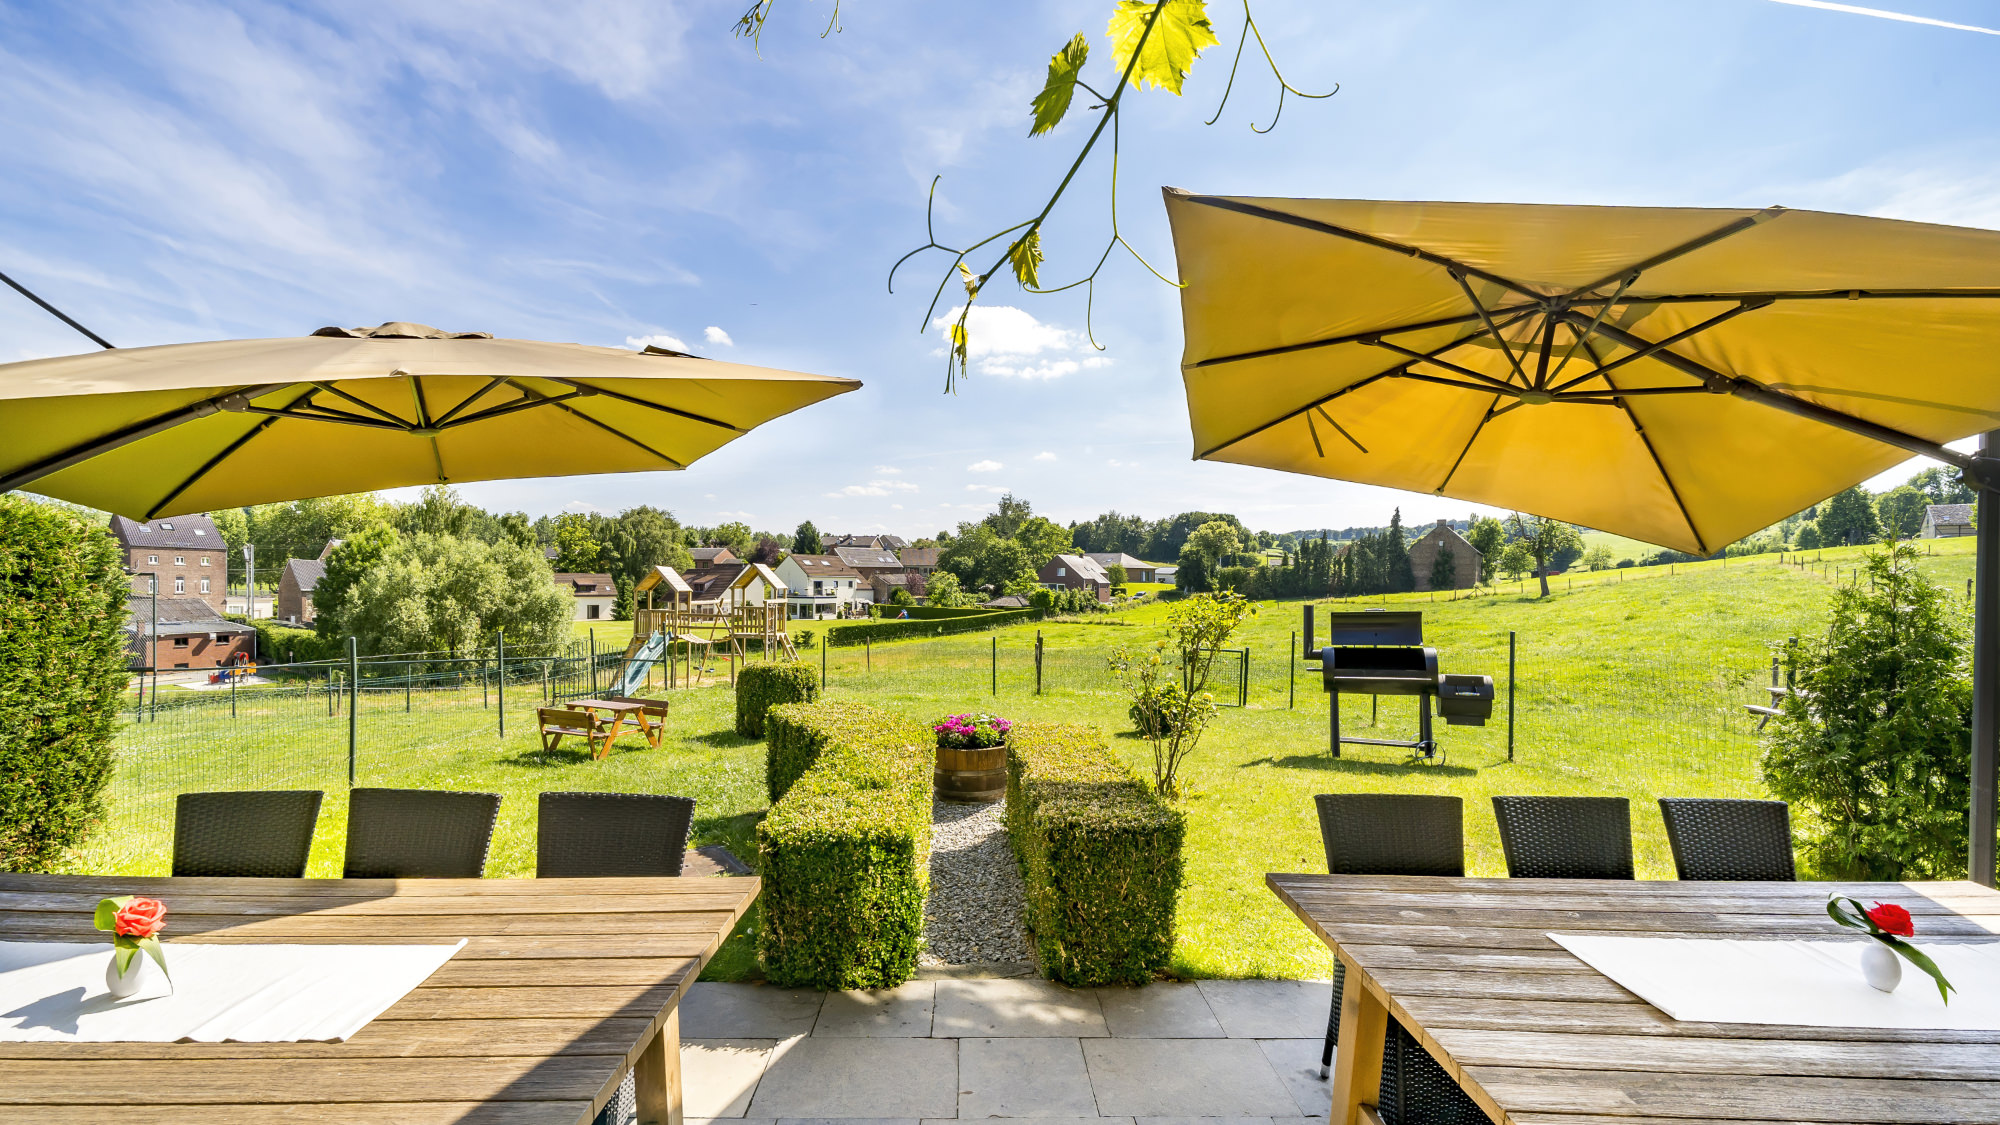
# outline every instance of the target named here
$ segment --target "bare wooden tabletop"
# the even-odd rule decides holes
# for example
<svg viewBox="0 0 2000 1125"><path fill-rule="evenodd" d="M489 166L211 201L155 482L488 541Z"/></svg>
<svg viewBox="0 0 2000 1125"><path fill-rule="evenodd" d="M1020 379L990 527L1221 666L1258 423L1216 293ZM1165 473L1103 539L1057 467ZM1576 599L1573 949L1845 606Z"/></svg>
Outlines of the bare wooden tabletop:
<svg viewBox="0 0 2000 1125"><path fill-rule="evenodd" d="M1922 1031L1678 1022L1600 974L1547 937L1549 933L1772 939L1867 940L1833 924L1824 911L1829 892L1900 903L1914 914L1919 942L2000 941L2000 893L1968 882L1873 884L1659 882L1270 874L1266 883L1348 966L1332 1123L1370 1120L1380 1074L1384 1014L1395 1016L1497 1122L1524 1125L1647 1125L1694 1120L1742 1122L2000 1123L2000 1032ZM1922 974L1905 973L1905 987L1930 987Z"/></svg>
<svg viewBox="0 0 2000 1125"><path fill-rule="evenodd" d="M397 943L468 939L468 945L427 980L346 1043L0 1043L0 1120L57 1125L118 1120L213 1125L281 1121L325 1123L587 1123L615 1091L626 1069L637 1068L643 1112L678 1114L678 1001L758 893L756 877L706 878L324 880L90 877L0 874L0 940L107 942L92 926L92 909L102 896L145 893L166 902L168 956L174 943Z"/></svg>

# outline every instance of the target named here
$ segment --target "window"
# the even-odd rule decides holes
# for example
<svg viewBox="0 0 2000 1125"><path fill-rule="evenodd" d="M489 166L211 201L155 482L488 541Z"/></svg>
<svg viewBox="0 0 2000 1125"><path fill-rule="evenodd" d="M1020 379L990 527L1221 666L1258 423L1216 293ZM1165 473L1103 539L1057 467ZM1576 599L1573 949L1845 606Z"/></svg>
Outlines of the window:
<svg viewBox="0 0 2000 1125"><path fill-rule="evenodd" d="M209 567L211 564L209 556L200 556L199 565L203 567Z"/></svg>
<svg viewBox="0 0 2000 1125"><path fill-rule="evenodd" d="M162 530L173 530L174 525L170 522L161 522L159 525Z"/></svg>
<svg viewBox="0 0 2000 1125"><path fill-rule="evenodd" d="M178 566L182 566L186 565L185 560L185 556L180 556L176 555L174 559L174 564Z"/></svg>
<svg viewBox="0 0 2000 1125"><path fill-rule="evenodd" d="M175 637L173 643L176 648L185 648L189 646L189 638L185 637Z"/></svg>
<svg viewBox="0 0 2000 1125"><path fill-rule="evenodd" d="M595 620L600 619L601 606L597 604L591 604L587 606L586 615L587 619Z"/></svg>
<svg viewBox="0 0 2000 1125"><path fill-rule="evenodd" d="M186 669L190 667L189 663L183 662L177 663L172 666L177 669Z"/></svg>
<svg viewBox="0 0 2000 1125"><path fill-rule="evenodd" d="M1056 573L1057 577L1062 577L1066 576L1066 568L1058 567Z"/></svg>
<svg viewBox="0 0 2000 1125"><path fill-rule="evenodd" d="M159 561L159 556L156 554L149 554L147 558L148 564L157 564Z"/></svg>
<svg viewBox="0 0 2000 1125"><path fill-rule="evenodd" d="M174 580L174 593L181 594L185 592L185 578L176 577Z"/></svg>
<svg viewBox="0 0 2000 1125"><path fill-rule="evenodd" d="M199 581L199 592L203 594L210 594L210 580L205 578Z"/></svg>
<svg viewBox="0 0 2000 1125"><path fill-rule="evenodd" d="M205 529L198 528L194 529L194 534L197 536L202 536L206 534Z"/></svg>

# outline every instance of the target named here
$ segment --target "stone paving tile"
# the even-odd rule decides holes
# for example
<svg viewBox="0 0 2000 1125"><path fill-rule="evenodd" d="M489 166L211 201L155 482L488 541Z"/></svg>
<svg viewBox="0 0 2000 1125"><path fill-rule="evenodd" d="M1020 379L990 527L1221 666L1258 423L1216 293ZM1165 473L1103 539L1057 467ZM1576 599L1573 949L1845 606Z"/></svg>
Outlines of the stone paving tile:
<svg viewBox="0 0 2000 1125"><path fill-rule="evenodd" d="M968 1038L959 1040L959 1091L958 1114L961 1119L1010 1118L1092 1117L1098 1111L1078 1038L1003 1038Z"/></svg>
<svg viewBox="0 0 2000 1125"><path fill-rule="evenodd" d="M777 1125L776 1119L760 1119L725 1117L710 1118L683 1117L684 1125Z"/></svg>
<svg viewBox="0 0 2000 1125"><path fill-rule="evenodd" d="M816 1037L929 1037L932 1031L935 981L911 981L892 989L836 992L827 995L812 1033Z"/></svg>
<svg viewBox="0 0 2000 1125"><path fill-rule="evenodd" d="M1081 1043L1100 1112L1136 1116L1262 1116L1297 1112L1295 1102L1256 1043L1242 1040L1096 1039Z"/></svg>
<svg viewBox="0 0 2000 1125"><path fill-rule="evenodd" d="M1009 1125L1014 1122L1023 1125L1135 1125L1132 1117L1099 1117L1091 1116L1064 1118L984 1118L985 1125ZM948 1119L926 1119L920 1125L957 1125L963 1118Z"/></svg>
<svg viewBox="0 0 2000 1125"><path fill-rule="evenodd" d="M938 980L932 1035L941 1038L992 1037L1102 1037L1108 1034L1097 996L1093 991L1068 989L1046 980Z"/></svg>
<svg viewBox="0 0 2000 1125"><path fill-rule="evenodd" d="M811 1033L825 994L805 989L782 989L762 984L699 982L691 985L679 1008L683 1038L728 1038L747 1037L782 1039Z"/></svg>
<svg viewBox="0 0 2000 1125"><path fill-rule="evenodd" d="M1297 1103L1301 1115L1324 1117L1331 1113L1331 1081L1320 1079L1320 1060L1324 1045L1323 1039L1274 1039L1258 1041L1266 1057Z"/></svg>
<svg viewBox="0 0 2000 1125"><path fill-rule="evenodd" d="M690 1118L742 1118L778 1040L721 1038L717 1039L682 1039L681 1050L684 1113Z"/></svg>
<svg viewBox="0 0 2000 1125"><path fill-rule="evenodd" d="M774 1125L919 1125L919 1120L914 1118L779 1118Z"/></svg>
<svg viewBox="0 0 2000 1125"><path fill-rule="evenodd" d="M1136 988L1098 988L1096 992L1110 1035L1117 1038L1221 1038L1226 1034L1195 983L1163 982Z"/></svg>
<svg viewBox="0 0 2000 1125"><path fill-rule="evenodd" d="M1135 1125L1273 1125L1275 1119L1270 1117L1141 1117L1135 1118Z"/></svg>
<svg viewBox="0 0 2000 1125"><path fill-rule="evenodd" d="M958 1093L957 1043L939 1039L811 1037L797 1040L771 1062L748 1108L757 1116L785 1118L852 1117L894 1117L921 1118L956 1116Z"/></svg>
<svg viewBox="0 0 2000 1125"><path fill-rule="evenodd" d="M1281 1117L1272 1117L1272 1125L1327 1125L1327 1115L1317 1116ZM1330 1111L1330 1096L1328 1110Z"/></svg>
<svg viewBox="0 0 2000 1125"><path fill-rule="evenodd" d="M1229 1037L1247 1039L1305 1038L1325 1035L1331 1004L1331 982L1282 980L1201 980L1197 985Z"/></svg>

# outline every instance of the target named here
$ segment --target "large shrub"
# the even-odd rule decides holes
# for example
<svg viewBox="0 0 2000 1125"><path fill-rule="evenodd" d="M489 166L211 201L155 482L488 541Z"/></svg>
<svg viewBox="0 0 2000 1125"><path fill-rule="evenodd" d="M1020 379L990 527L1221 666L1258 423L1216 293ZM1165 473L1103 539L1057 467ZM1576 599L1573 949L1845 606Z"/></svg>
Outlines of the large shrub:
<svg viewBox="0 0 2000 1125"><path fill-rule="evenodd" d="M749 664L738 673L735 687L736 703L735 731L744 738L761 738L765 735L766 713L777 704L811 702L818 698L819 675L817 670L796 662Z"/></svg>
<svg viewBox="0 0 2000 1125"><path fill-rule="evenodd" d="M1971 690L1964 652L1965 623L1950 594L1916 571L1917 552L1906 545L1874 551L1865 560L1868 581L1835 589L1828 633L1789 652L1795 690L1771 725L1761 769L1768 788L1795 808L1795 828L1808 870L1825 879L1886 880L1963 878L1966 870Z"/></svg>
<svg viewBox="0 0 2000 1125"><path fill-rule="evenodd" d="M1073 986L1145 983L1162 973L1171 958L1177 895L1183 879L1184 817L1158 799L1138 776L1117 761L1097 728L1020 722L1010 735L1006 815L1009 836L1021 866L1026 898L1026 919L1043 973L1050 979Z"/></svg>
<svg viewBox="0 0 2000 1125"><path fill-rule="evenodd" d="M334 639L355 635L363 652L472 651L492 645L495 631L504 630L510 647L552 646L569 638L574 597L554 583L542 552L509 540L488 544L475 540L420 532L398 538L352 580L339 611L320 618L320 633Z"/></svg>
<svg viewBox="0 0 2000 1125"><path fill-rule="evenodd" d="M819 702L773 706L766 718L772 808L758 829L764 925L759 935L759 953L766 976L775 985L825 990L894 987L915 974L922 943L923 904L927 887L932 797L932 735L924 725L862 705Z"/></svg>
<svg viewBox="0 0 2000 1125"><path fill-rule="evenodd" d="M0 870L45 870L82 842L103 813L103 793L110 777L118 698L128 679L124 627L129 581L122 573L118 548L103 528L62 507L0 494Z"/></svg>

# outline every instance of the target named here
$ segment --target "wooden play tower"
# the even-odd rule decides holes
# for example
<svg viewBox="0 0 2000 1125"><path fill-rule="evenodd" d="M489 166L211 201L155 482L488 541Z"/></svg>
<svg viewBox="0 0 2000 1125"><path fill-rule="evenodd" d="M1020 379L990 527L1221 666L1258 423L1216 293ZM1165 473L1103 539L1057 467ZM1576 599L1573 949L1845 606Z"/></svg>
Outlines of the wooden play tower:
<svg viewBox="0 0 2000 1125"><path fill-rule="evenodd" d="M634 632L624 660L646 660L661 667L665 687L696 686L713 670L709 662L718 657L728 660L732 683L739 663L749 659L753 649L765 659L797 659L796 649L786 632L788 587L763 563L751 563L716 599L696 600L692 587L673 567L655 566L636 587L644 601L633 613ZM653 682L649 668L645 684Z"/></svg>

